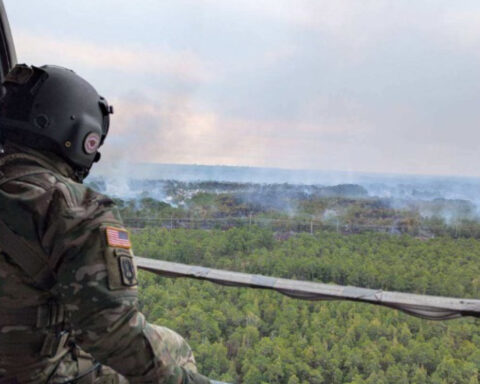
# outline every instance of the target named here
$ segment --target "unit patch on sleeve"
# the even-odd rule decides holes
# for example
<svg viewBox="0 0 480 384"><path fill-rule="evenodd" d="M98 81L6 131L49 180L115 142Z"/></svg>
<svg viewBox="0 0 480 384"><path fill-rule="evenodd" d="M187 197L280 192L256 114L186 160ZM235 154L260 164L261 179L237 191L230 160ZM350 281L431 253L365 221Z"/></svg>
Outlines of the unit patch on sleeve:
<svg viewBox="0 0 480 384"><path fill-rule="evenodd" d="M120 248L131 249L131 244L128 233L126 230L113 227L106 227L106 234L108 246L115 248Z"/></svg>
<svg viewBox="0 0 480 384"><path fill-rule="evenodd" d="M137 278L136 268L132 257L128 256L120 256L118 260L119 260L119 264L121 272L122 279L122 283L126 286L130 286L130 287L138 285Z"/></svg>
<svg viewBox="0 0 480 384"><path fill-rule="evenodd" d="M137 270L133 254L131 250L132 249L105 247L105 259L107 268L108 282L108 286L110 290L121 290L127 288L133 288L138 284L137 275Z"/></svg>

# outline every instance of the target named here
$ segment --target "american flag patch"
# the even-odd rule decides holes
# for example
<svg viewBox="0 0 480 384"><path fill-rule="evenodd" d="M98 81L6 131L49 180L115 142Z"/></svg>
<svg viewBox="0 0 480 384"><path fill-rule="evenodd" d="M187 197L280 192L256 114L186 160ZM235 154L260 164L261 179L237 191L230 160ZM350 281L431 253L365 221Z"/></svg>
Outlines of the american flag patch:
<svg viewBox="0 0 480 384"><path fill-rule="evenodd" d="M106 232L107 242L110 247L116 247L130 249L131 245L128 232L126 230L112 227L107 227Z"/></svg>

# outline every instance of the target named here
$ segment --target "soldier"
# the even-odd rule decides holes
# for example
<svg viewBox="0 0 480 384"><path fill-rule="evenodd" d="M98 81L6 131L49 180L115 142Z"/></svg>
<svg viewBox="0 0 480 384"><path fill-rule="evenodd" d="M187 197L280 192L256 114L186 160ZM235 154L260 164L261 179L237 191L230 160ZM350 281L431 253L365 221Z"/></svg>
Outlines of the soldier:
<svg viewBox="0 0 480 384"><path fill-rule="evenodd" d="M0 156L0 384L31 383L118 383L128 381L132 383L209 383L208 379L196 372L195 362L190 348L183 338L171 330L149 324L137 308L137 277L130 240L112 200L81 184L93 164L100 159L99 147L103 144L109 128L109 115L114 111L91 85L70 70L54 66L32 67L18 64L5 78L0 103L0 125L3 145Z"/></svg>

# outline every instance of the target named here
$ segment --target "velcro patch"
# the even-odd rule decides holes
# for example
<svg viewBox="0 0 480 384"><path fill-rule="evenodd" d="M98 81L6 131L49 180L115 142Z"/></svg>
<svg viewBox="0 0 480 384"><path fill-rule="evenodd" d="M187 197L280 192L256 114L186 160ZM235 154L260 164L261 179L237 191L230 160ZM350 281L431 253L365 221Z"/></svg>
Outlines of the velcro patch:
<svg viewBox="0 0 480 384"><path fill-rule="evenodd" d="M106 234L107 242L108 246L115 248L123 248L128 249L132 248L128 233L126 230L113 227L106 227Z"/></svg>

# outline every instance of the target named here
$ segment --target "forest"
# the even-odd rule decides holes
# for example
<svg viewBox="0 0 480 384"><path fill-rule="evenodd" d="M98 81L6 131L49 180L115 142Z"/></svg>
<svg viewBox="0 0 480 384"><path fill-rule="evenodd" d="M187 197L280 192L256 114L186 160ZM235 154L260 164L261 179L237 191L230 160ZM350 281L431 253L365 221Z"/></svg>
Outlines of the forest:
<svg viewBox="0 0 480 384"><path fill-rule="evenodd" d="M194 350L200 371L214 379L235 383L357 383L478 383L480 362L480 341L479 320L471 318L439 322L417 319L397 311L369 305L344 302L306 302L288 298L273 292L223 287L204 282L163 278L142 272L140 292L141 306L150 321L170 327L186 337ZM286 239L278 239L271 229L252 227L233 228L226 230L202 230L150 227L133 234L135 254L184 263L299 279L400 291L459 297L479 297L480 283L480 242L473 238L438 237L426 240L407 235L394 235L378 233L345 234L325 231L297 234Z"/></svg>

